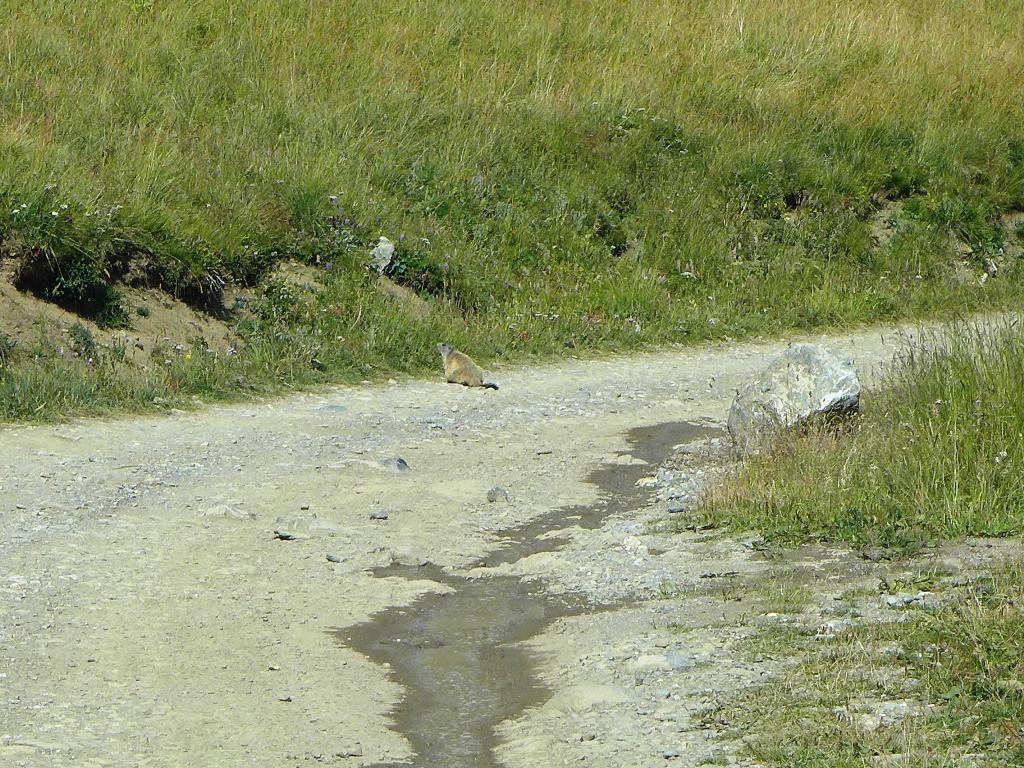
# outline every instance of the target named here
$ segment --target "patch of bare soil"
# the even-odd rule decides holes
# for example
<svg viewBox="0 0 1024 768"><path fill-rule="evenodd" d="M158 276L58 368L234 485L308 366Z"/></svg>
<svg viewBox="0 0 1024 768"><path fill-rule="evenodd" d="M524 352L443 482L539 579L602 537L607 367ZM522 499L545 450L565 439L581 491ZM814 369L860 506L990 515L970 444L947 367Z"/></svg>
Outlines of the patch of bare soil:
<svg viewBox="0 0 1024 768"><path fill-rule="evenodd" d="M40 343L71 355L72 345L71 328L78 324L88 330L99 346L109 349L124 348L126 359L143 364L153 352L191 344L201 338L212 348L224 350L232 344L231 319L203 313L157 289L123 288L124 304L128 310L130 327L121 329L105 328L56 304L15 288L9 271L0 269L0 333L29 348Z"/></svg>
<svg viewBox="0 0 1024 768"><path fill-rule="evenodd" d="M885 247L891 241L895 228L896 221L903 208L903 202L898 200L885 200L871 218L870 223L870 231L873 242L879 247Z"/></svg>

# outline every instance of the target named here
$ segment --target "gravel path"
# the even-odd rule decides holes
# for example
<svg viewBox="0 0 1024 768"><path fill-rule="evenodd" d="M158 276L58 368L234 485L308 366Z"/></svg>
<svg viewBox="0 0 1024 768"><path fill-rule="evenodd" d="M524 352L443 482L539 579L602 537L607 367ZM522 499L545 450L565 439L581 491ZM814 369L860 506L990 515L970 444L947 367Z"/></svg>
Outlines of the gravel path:
<svg viewBox="0 0 1024 768"><path fill-rule="evenodd" d="M723 422L733 393L786 344L767 340L496 372L500 391L468 390L436 382L405 382L377 388L343 387L266 403L214 408L197 413L0 429L0 648L0 764L16 766L248 766L330 763L359 766L410 760L410 743L387 725L402 691L385 668L337 642L337 631L446 587L432 580L376 577L370 569L394 563L431 562L451 572L467 571L499 547L501 533L563 506L593 503L600 491L585 478L603 463L628 461L627 430L674 421ZM629 717L618 718L619 746L577 731L645 689L623 687L620 673L647 653L652 627L672 624L682 602L657 598L662 585L696 583L709 570L756 574L765 566L738 542L656 533L666 508L664 491L651 505L611 517L598 530L567 530L568 546L499 566L502 572L539 580L548 590L580 592L596 602L636 598L633 608L573 617L532 641L550 663L542 674L553 693L546 703L501 726L499 757L512 767L562 764L590 745L588 766L619 766L627 753L663 759L658 745ZM841 336L810 338L851 353L867 376L905 340L901 332L868 330ZM723 629L717 606L689 607L684 623L704 636L692 647L708 649L746 631L734 624ZM610 682L582 682L557 670L566 652L576 659L600 654ZM498 484L510 489L511 502L488 503L487 491ZM684 467L662 485L694 483L694 473Z"/></svg>

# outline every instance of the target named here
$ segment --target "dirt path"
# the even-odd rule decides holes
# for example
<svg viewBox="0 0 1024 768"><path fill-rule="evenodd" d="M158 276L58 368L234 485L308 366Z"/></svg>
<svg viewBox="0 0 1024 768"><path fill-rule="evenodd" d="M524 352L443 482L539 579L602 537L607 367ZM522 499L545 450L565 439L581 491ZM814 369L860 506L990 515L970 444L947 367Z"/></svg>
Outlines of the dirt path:
<svg viewBox="0 0 1024 768"><path fill-rule="evenodd" d="M499 392L471 391L439 383L410 382L377 389L346 388L259 405L232 406L194 414L0 430L0 650L0 764L18 766L232 766L417 764L434 766L655 765L670 759L689 766L718 758L695 713L714 693L755 679L765 671L740 662L718 664L712 680L693 673L748 631L752 600L727 600L707 588L719 571L753 576L769 567L750 547L719 536L665 535L666 504L691 492L700 475L700 460L662 448L675 465L654 477L659 461L631 430L675 423L721 425L733 393L785 344L759 342L499 372ZM393 707L400 726L411 719L400 706L405 682L410 703L425 691L368 646L398 637L345 640L374 614L392 618L381 630L404 626L393 619L435 603L487 579L509 585L534 584L521 606L476 603L483 624L562 593L575 603L506 634L538 653L498 650L486 673L516 665L535 690L489 727L481 727L457 762L412 753L418 737L391 729ZM866 375L900 345L900 334L875 330L825 339L830 346L851 352ZM587 478L602 467L619 467L630 483L601 487ZM489 488L506 486L512 500L487 501ZM528 546L553 535L554 546Z"/></svg>

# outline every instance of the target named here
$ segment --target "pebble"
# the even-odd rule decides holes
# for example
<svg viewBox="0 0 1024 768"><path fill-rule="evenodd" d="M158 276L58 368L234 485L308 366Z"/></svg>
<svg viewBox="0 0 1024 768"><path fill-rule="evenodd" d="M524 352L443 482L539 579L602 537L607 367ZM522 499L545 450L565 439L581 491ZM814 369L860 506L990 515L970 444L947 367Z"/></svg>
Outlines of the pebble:
<svg viewBox="0 0 1024 768"><path fill-rule="evenodd" d="M393 457L393 458L380 459L380 465L386 468L393 469L397 471L407 471L411 469L408 463L401 457Z"/></svg>
<svg viewBox="0 0 1024 768"><path fill-rule="evenodd" d="M352 747L340 750L334 753L334 757L340 758L363 757L363 750L361 744L357 744Z"/></svg>
<svg viewBox="0 0 1024 768"><path fill-rule="evenodd" d="M496 486L487 492L487 498L488 502L493 503L499 500L503 500L510 503L511 499L510 494L506 488L502 486Z"/></svg>
<svg viewBox="0 0 1024 768"><path fill-rule="evenodd" d="M286 531L282 530L275 530L274 533L275 538L281 540L289 541L297 539L296 535Z"/></svg>
<svg viewBox="0 0 1024 768"><path fill-rule="evenodd" d="M674 759L680 757L681 754L679 750L673 749L667 749L662 751L662 756L666 759Z"/></svg>
<svg viewBox="0 0 1024 768"><path fill-rule="evenodd" d="M333 553L327 553L326 556L327 561L334 563L340 563L344 562L344 557Z"/></svg>
<svg viewBox="0 0 1024 768"><path fill-rule="evenodd" d="M683 502L676 501L669 504L666 511L670 514L675 514L683 512L688 509L688 505Z"/></svg>
<svg viewBox="0 0 1024 768"><path fill-rule="evenodd" d="M389 512L382 510L378 511L370 512L370 519L383 521L384 520L388 520L389 516Z"/></svg>

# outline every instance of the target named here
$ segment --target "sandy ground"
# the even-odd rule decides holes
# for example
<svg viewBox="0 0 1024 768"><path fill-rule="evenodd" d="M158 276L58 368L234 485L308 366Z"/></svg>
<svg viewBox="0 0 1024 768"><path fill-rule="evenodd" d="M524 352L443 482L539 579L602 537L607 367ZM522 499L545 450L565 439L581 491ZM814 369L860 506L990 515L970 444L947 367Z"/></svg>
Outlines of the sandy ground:
<svg viewBox="0 0 1024 768"><path fill-rule="evenodd" d="M273 766L328 762L356 766L412 759L409 742L389 727L388 713L403 694L386 669L338 643L336 632L441 586L432 581L374 577L373 566L429 561L452 571L468 569L499 546L499 533L557 507L594 501L599 493L586 476L605 461L621 461L630 428L682 420L724 421L733 393L786 345L772 340L499 372L500 391L475 391L434 382L408 382L380 388L342 388L263 404L222 407L200 413L0 430L0 741L0 765L23 766ZM636 598L630 607L560 620L532 641L551 699L501 726L498 758L508 766L664 764L666 759L697 766L717 750L695 720L694 698L754 681L765 671L740 663L720 665L713 685L673 678L703 668L684 661L712 658L750 630L734 618L754 603L721 600L692 589L709 570L757 574L767 565L739 540L659 532L666 503L653 504L610 519L597 530L569 530L569 546L501 567L502 571L540 580L547 589ZM867 378L902 342L899 332L872 330L823 339L829 346L852 353ZM512 503L488 503L487 490L498 484L511 490ZM409 463L407 472L388 465L397 456Z"/></svg>

